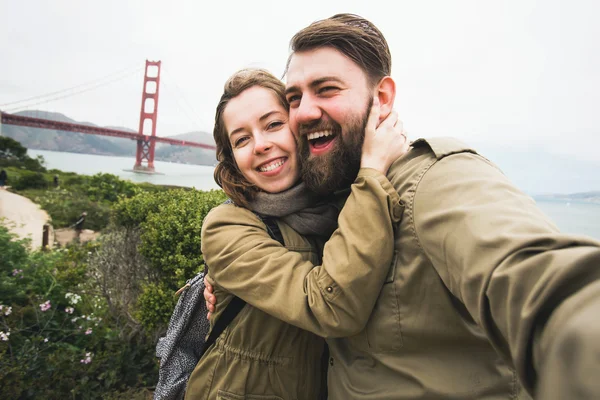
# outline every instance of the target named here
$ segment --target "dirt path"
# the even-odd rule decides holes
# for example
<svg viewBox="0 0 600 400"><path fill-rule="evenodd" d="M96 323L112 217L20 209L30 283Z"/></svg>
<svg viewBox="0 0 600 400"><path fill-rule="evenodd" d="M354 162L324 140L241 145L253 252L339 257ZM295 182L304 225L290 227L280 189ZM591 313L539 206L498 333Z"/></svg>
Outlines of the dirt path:
<svg viewBox="0 0 600 400"><path fill-rule="evenodd" d="M32 250L36 250L41 249L43 229L43 225L50 219L47 213L30 200L22 196L12 193L5 189L0 189L0 218L4 218L2 224L8 226L11 231L21 238L31 238L31 246Z"/></svg>
<svg viewBox="0 0 600 400"><path fill-rule="evenodd" d="M8 226L10 231L14 233L20 238L31 238L31 250L40 250L42 243L43 229L43 225L50 220L49 215L36 204L27 198L13 193L4 189L0 189L0 219L4 218L1 224ZM55 230L50 227L49 238L49 248L54 247L55 242L60 246L64 246L74 240L76 236L75 230L71 228L64 228ZM94 240L99 236L99 233L85 228L81 233L80 241L83 242Z"/></svg>

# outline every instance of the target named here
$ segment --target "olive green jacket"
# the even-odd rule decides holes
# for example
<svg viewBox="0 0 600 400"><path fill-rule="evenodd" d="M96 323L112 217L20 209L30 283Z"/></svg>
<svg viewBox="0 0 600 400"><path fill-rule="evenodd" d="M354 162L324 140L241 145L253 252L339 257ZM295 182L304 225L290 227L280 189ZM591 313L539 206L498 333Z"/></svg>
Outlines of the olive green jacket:
<svg viewBox="0 0 600 400"><path fill-rule="evenodd" d="M366 208L356 216L363 224L354 239L346 235L346 242L362 243L363 252L380 245L381 233L385 232L383 255L376 266L369 259L353 253L341 242L327 242L322 269L280 269L267 263L256 275L244 274L243 280L252 287L266 282L276 296L262 301L259 306L262 310L287 322L327 337L331 355L328 377L329 399L529 399L532 393L539 399L600 399L600 316L600 243L587 238L561 234L554 224L542 213L531 198L515 188L497 167L460 142L453 139L416 140L411 150L392 165L387 176L394 187L384 186L395 203L400 195L400 207L393 207L394 229L377 225L378 216ZM393 245L394 257L390 264L387 245ZM340 225L343 229L349 221L341 217Z"/></svg>
<svg viewBox="0 0 600 400"><path fill-rule="evenodd" d="M189 380L185 399L299 399L314 400L319 398L325 375L321 360L325 341L315 334L283 322L281 316L293 316L304 321L306 326L325 337L329 331L341 336L356 333L362 329L375 303L374 295L370 304L356 297L356 293L365 290L376 293L381 289L387 268L370 268L391 262L394 245L385 239L393 234L392 214L399 211L399 199L385 176L373 170L366 169L360 171L339 219L340 229L336 230L329 241L336 256L330 256L326 245L322 263L318 257L323 244L301 236L284 223L278 221L285 243L285 248L270 237L263 222L251 211L228 204L217 207L206 216L202 229L202 249L206 262L210 267L210 277L219 306L211 319L212 326L235 294L248 303L199 362ZM260 310L279 308L279 319ZM313 314L326 314L331 317L325 321L314 319ZM352 282L347 282L346 272L356 270ZM372 217L365 222L362 217L367 210ZM304 302L307 288L311 291L309 302ZM361 315L361 323L356 322L356 315Z"/></svg>
<svg viewBox="0 0 600 400"><path fill-rule="evenodd" d="M600 357L598 336L600 324L600 243L587 238L564 235L538 208L532 199L515 188L497 167L468 147L453 139L417 140L409 152L392 165L388 177L405 205L404 214L393 238L396 250L395 257L366 328L354 337L328 340L331 356L328 380L330 399L529 399L532 393L539 399L600 399ZM576 304L587 305L594 302L577 320L570 319L569 312ZM578 299L557 308L561 301L570 296ZM585 314L590 332L584 331ZM575 351L579 359L574 360L569 351ZM578 296L572 294L584 286ZM356 293L363 298L369 293ZM596 319L588 318L595 311Z"/></svg>

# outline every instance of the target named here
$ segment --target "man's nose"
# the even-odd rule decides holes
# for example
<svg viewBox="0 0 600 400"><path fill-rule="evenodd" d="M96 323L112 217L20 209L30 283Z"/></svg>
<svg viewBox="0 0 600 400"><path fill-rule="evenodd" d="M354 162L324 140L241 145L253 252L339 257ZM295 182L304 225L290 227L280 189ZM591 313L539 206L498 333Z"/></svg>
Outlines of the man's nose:
<svg viewBox="0 0 600 400"><path fill-rule="evenodd" d="M256 136L255 134L254 151L255 154L259 154L264 153L270 150L272 146L272 144L264 134L257 134Z"/></svg>
<svg viewBox="0 0 600 400"><path fill-rule="evenodd" d="M305 95L302 98L298 107L296 111L296 122L301 125L306 124L321 118L322 112L317 103L309 96Z"/></svg>

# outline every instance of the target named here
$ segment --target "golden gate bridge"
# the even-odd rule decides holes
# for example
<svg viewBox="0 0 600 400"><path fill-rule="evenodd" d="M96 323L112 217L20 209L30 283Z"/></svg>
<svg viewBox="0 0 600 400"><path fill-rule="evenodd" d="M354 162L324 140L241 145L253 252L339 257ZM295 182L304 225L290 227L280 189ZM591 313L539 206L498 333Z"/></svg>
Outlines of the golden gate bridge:
<svg viewBox="0 0 600 400"><path fill-rule="evenodd" d="M173 145L193 147L214 150L216 146L196 142L156 136L156 129L160 79L161 61L152 61L146 60L139 125L138 133L115 129L92 126L13 114L0 111L0 124L23 126L37 128L67 131L95 135L109 136L133 140L137 142L136 159L133 170L137 172L150 173L155 172L154 163L155 146L157 142Z"/></svg>

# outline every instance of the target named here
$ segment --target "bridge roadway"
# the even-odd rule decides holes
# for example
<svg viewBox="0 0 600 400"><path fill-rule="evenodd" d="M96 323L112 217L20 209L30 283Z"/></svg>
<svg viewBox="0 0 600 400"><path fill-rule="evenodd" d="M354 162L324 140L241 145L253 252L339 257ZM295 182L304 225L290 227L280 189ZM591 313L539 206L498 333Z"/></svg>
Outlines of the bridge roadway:
<svg viewBox="0 0 600 400"><path fill-rule="evenodd" d="M30 117L6 113L0 113L1 117L0 124L24 126L37 128L67 131L98 135L117 137L127 139L135 140L152 141L180 146L185 146L201 148L211 150L215 150L215 146L196 142L186 141L169 138L154 136L148 136L130 132L107 128L91 126L82 124L77 124Z"/></svg>

